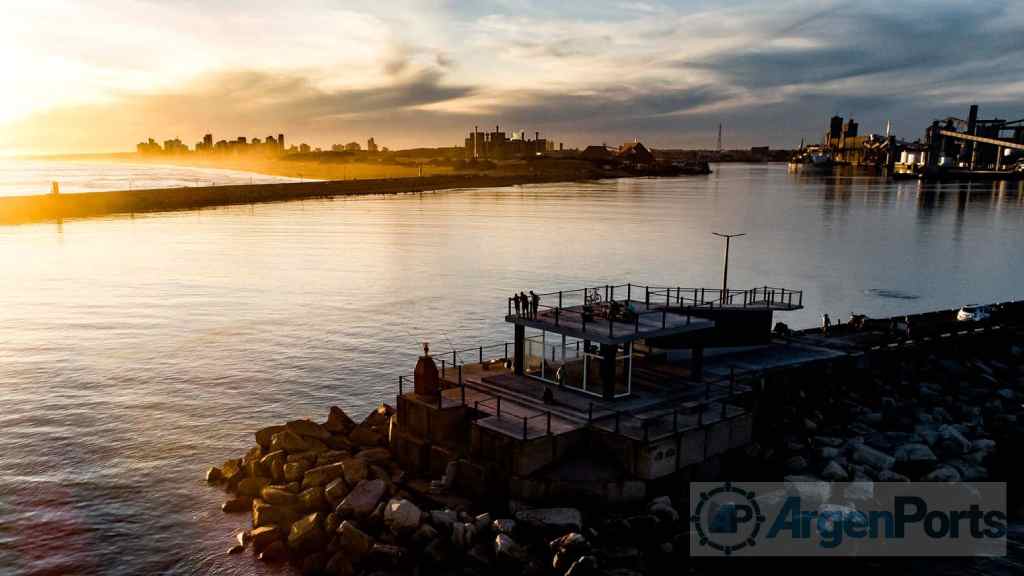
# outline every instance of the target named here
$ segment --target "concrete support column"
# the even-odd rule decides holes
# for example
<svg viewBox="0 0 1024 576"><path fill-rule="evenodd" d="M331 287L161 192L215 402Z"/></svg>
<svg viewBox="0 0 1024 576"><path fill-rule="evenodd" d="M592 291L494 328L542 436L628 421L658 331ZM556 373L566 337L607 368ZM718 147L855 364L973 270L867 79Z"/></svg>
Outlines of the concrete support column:
<svg viewBox="0 0 1024 576"><path fill-rule="evenodd" d="M691 351L691 380L701 380L703 377L703 366L704 346L695 346Z"/></svg>
<svg viewBox="0 0 1024 576"><path fill-rule="evenodd" d="M514 347L513 370L514 374L522 376L525 371L525 326L516 323L514 331Z"/></svg>
<svg viewBox="0 0 1024 576"><path fill-rule="evenodd" d="M615 395L616 357L618 349L618 345L601 344L601 351L602 358L601 363L601 372L602 396L607 399L613 399Z"/></svg>

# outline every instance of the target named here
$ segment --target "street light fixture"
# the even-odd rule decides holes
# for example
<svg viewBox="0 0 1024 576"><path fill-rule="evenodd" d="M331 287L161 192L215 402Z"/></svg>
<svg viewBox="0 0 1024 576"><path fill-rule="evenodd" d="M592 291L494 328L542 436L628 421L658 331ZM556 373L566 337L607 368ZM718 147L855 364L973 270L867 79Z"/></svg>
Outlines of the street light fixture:
<svg viewBox="0 0 1024 576"><path fill-rule="evenodd" d="M726 244L724 264L723 281L721 303L723 306L726 304L727 292L728 267L730 242L731 238L736 237L745 236L745 233L725 234L723 233L713 232L713 235L721 237L726 240Z"/></svg>

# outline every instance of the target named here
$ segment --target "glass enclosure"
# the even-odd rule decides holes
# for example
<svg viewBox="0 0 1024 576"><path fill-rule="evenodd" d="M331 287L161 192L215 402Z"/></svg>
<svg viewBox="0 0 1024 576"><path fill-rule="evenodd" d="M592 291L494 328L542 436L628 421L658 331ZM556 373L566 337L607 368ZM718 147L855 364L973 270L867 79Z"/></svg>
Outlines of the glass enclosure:
<svg viewBox="0 0 1024 576"><path fill-rule="evenodd" d="M601 347L596 343L536 329L527 329L525 341L525 359L524 370L528 376L542 381L575 389L588 394L602 396L601 368L602 364ZM633 349L632 342L618 347L615 359L615 397L622 397L631 394L631 376Z"/></svg>

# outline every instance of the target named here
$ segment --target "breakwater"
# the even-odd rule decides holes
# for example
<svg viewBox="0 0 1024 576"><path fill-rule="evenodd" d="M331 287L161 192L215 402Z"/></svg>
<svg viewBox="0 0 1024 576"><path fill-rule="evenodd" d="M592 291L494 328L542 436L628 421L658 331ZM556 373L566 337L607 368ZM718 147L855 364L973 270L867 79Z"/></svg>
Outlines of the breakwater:
<svg viewBox="0 0 1024 576"><path fill-rule="evenodd" d="M336 407L322 424L300 419L256 431L256 445L243 456L208 471L207 480L228 489L224 512L251 512L252 528L239 531L232 555L251 549L265 563L291 562L305 574L400 573L439 572L468 566L473 572L578 574L613 573L675 573L684 562L699 574L718 569L688 559L689 537L687 481L727 478L739 481L783 480L800 490L835 481L851 482L863 489L849 498L871 500L875 482L970 482L992 480L1020 485L1013 452L1021 431L1024 353L1020 302L1000 305L989 323L948 323L948 311L910 316L913 342L898 321L856 322L828 333L811 330L785 335L807 346L840 346L850 353L811 362L797 361L760 375L745 403L755 415L754 442L717 455L670 478L648 483L608 476L604 481L621 486L617 499L585 493L593 484L591 474L560 480L558 490L515 495L513 486L526 480L499 471L504 456L531 459L546 451L545 438L528 438L496 447L475 429L464 444L463 413L472 421L488 417L480 407L429 399L418 392L401 395L396 409L383 404L358 424ZM418 422L426 422L431 464L436 453L450 461L427 472L409 465L401 440ZM565 443L551 444L551 455L580 471L600 462L597 423L582 431L589 450L567 450ZM951 573L956 564L929 566L932 573ZM1010 496L1011 518L1021 502ZM557 467L543 467L539 475L549 477ZM1019 559L987 560L1009 566ZM857 571L871 565L854 560Z"/></svg>
<svg viewBox="0 0 1024 576"><path fill-rule="evenodd" d="M16 224L121 214L183 210L206 207L346 196L411 193L439 190L512 186L522 184L564 181L572 178L565 175L536 174L532 175L445 175L409 178L325 181L134 190L71 194L21 196L0 198L0 224Z"/></svg>

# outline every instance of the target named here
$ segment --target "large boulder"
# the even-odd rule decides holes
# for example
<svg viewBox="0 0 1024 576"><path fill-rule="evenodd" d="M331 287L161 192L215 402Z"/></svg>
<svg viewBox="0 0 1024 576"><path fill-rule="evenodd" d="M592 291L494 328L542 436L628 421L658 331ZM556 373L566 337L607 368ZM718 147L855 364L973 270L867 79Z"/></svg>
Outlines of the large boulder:
<svg viewBox="0 0 1024 576"><path fill-rule="evenodd" d="M358 483L345 498L337 508L337 513L344 518L363 518L371 515L384 494L386 486L381 479L365 480Z"/></svg>
<svg viewBox="0 0 1024 576"><path fill-rule="evenodd" d="M495 537L494 548L496 558L500 560L510 561L520 563L525 562L530 559L527 550L506 534L499 534Z"/></svg>
<svg viewBox="0 0 1024 576"><path fill-rule="evenodd" d="M349 441L356 446L367 447L385 446L387 440L385 435L364 424L360 424L354 428L348 437Z"/></svg>
<svg viewBox="0 0 1024 576"><path fill-rule="evenodd" d="M907 443L896 448L895 453L896 462L904 464L933 464L937 461L937 457L926 444L918 443Z"/></svg>
<svg viewBox="0 0 1024 576"><path fill-rule="evenodd" d="M297 510L289 506L273 505L266 503L259 499L255 499L252 504L253 526L258 527L273 525L286 529L299 517Z"/></svg>
<svg viewBox="0 0 1024 576"><path fill-rule="evenodd" d="M544 509L523 510L516 513L516 520L521 523L552 531L569 532L580 532L582 525L582 516L579 510L574 508L548 508Z"/></svg>
<svg viewBox="0 0 1024 576"><path fill-rule="evenodd" d="M340 463L346 483L350 486L354 486L368 477L369 473L369 468L367 462L360 458L349 458L344 460Z"/></svg>
<svg viewBox="0 0 1024 576"><path fill-rule="evenodd" d="M393 498L387 503L384 514L384 522L395 535L406 535L411 533L418 529L422 520L422 512L415 504L408 500L397 498Z"/></svg>
<svg viewBox="0 0 1024 576"><path fill-rule="evenodd" d="M285 562L288 558L288 550L283 541L278 540L269 544L263 551L258 554L258 559L263 562L270 563L278 563Z"/></svg>
<svg viewBox="0 0 1024 576"><path fill-rule="evenodd" d="M445 532L451 532L453 526L458 520L458 514L452 510L432 510L429 514L430 522L434 527Z"/></svg>
<svg viewBox="0 0 1024 576"><path fill-rule="evenodd" d="M477 528L475 523L467 522L456 522L452 527L452 531L451 540L454 547L458 550L466 551L472 547L478 533Z"/></svg>
<svg viewBox="0 0 1024 576"><path fill-rule="evenodd" d="M676 523L679 519L679 514L673 505L669 496L660 496L653 499L648 506L648 512L658 517L661 521L669 523Z"/></svg>
<svg viewBox="0 0 1024 576"><path fill-rule="evenodd" d="M972 444L955 426L949 425L943 425L938 430L937 448L942 454L956 456L968 453L972 448Z"/></svg>
<svg viewBox="0 0 1024 576"><path fill-rule="evenodd" d="M221 469L217 467L212 467L208 469L205 477L207 483L214 484L221 482L223 479L223 475Z"/></svg>
<svg viewBox="0 0 1024 576"><path fill-rule="evenodd" d="M350 490L344 478L337 478L326 485L324 489L324 495L328 503L335 509L348 494Z"/></svg>
<svg viewBox="0 0 1024 576"><path fill-rule="evenodd" d="M289 462L283 465L283 471L284 479L289 482L299 482L302 480L305 473L309 468L308 462L304 460L296 460L298 461Z"/></svg>
<svg viewBox="0 0 1024 576"><path fill-rule="evenodd" d="M334 480L343 476L344 472L343 463L336 463L309 469L306 472L302 481L302 487L304 488L323 486Z"/></svg>
<svg viewBox="0 0 1024 576"><path fill-rule="evenodd" d="M272 441L273 435L285 430L287 428L282 425L271 426L258 430L255 434L256 443L264 449L270 449Z"/></svg>
<svg viewBox="0 0 1024 576"><path fill-rule="evenodd" d="M352 576L355 571L350 560L345 552L339 551L331 556L326 565L325 569L325 573L331 576Z"/></svg>
<svg viewBox="0 0 1024 576"><path fill-rule="evenodd" d="M374 544L372 538L349 521L343 521L337 531L339 535L339 539L338 544L341 551L343 551L353 564L357 564L367 555L368 555Z"/></svg>
<svg viewBox="0 0 1024 576"><path fill-rule="evenodd" d="M302 437L312 438L323 441L330 437L330 433L320 425L308 419L294 420L287 423L287 429Z"/></svg>
<svg viewBox="0 0 1024 576"><path fill-rule="evenodd" d="M303 437L288 429L286 429L273 434L270 447L271 451L283 450L289 454L305 452L310 451L310 443Z"/></svg>
<svg viewBox="0 0 1024 576"><path fill-rule="evenodd" d="M887 454L864 444L861 444L854 448L851 459L855 462L869 466L878 470L882 470L891 469L895 463L895 459Z"/></svg>
<svg viewBox="0 0 1024 576"><path fill-rule="evenodd" d="M844 467L834 460L831 460L824 468L821 473L821 477L826 480L843 482L849 479L849 475Z"/></svg>
<svg viewBox="0 0 1024 576"><path fill-rule="evenodd" d="M324 494L324 488L318 486L316 487L311 487L302 491L298 496L299 507L305 511L317 511L324 507L326 502Z"/></svg>
<svg viewBox="0 0 1024 576"><path fill-rule="evenodd" d="M283 487L279 486L265 486L260 493L260 498L268 504L275 505L280 505L294 507L299 503L297 496Z"/></svg>
<svg viewBox="0 0 1024 576"><path fill-rule="evenodd" d="M361 459L371 464L378 464L389 461L392 457L391 452L386 448L368 448L360 451L356 454L357 458Z"/></svg>
<svg viewBox="0 0 1024 576"><path fill-rule="evenodd" d="M348 435L355 426L355 422L340 408L336 406L331 406L327 420L322 427L332 434Z"/></svg>
<svg viewBox="0 0 1024 576"><path fill-rule="evenodd" d="M249 533L249 539L255 552L260 552L273 542L281 540L282 536L281 530L275 525L269 525L252 529Z"/></svg>
<svg viewBox="0 0 1024 576"><path fill-rule="evenodd" d="M953 466L944 465L937 468L933 471L922 478L923 481L930 482L957 482L961 481L961 475Z"/></svg>
<svg viewBox="0 0 1024 576"><path fill-rule="evenodd" d="M560 573L566 570L582 556L589 553L591 549L590 544L582 534L574 532L565 535L551 542L550 547L554 555L552 563L552 567Z"/></svg>
<svg viewBox="0 0 1024 576"><path fill-rule="evenodd" d="M247 477L239 481L236 490L238 495L253 498L259 496L262 489L270 484L270 480L268 478L260 477Z"/></svg>
<svg viewBox="0 0 1024 576"><path fill-rule="evenodd" d="M313 551L322 548L325 543L325 535L322 528L323 522L322 515L319 511L304 516L292 524L288 537L288 545L291 549L301 553Z"/></svg>

